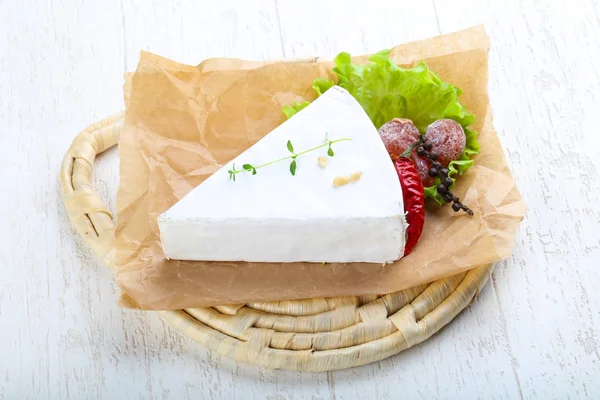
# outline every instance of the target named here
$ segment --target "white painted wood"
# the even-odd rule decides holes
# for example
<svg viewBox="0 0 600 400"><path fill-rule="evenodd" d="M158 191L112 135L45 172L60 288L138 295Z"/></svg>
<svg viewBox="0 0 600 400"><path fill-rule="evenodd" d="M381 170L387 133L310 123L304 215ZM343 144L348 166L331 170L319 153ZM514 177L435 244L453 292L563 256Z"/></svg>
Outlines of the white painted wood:
<svg viewBox="0 0 600 400"><path fill-rule="evenodd" d="M27 398L268 398L272 399L427 398L600 398L600 216L597 205L600 200L600 137L596 123L600 102L600 8L594 0L518 1L493 2L438 0L428 3L410 1L290 2L261 0L253 2L136 1L64 2L32 1L0 1L0 223L5 229L0 230L0 399ZM238 364L212 354L174 332L154 314L121 310L116 305L117 291L108 270L93 259L89 250L72 233L60 200L57 177L60 161L75 134L87 125L122 108L122 73L135 68L139 50L149 50L192 65L211 55L260 59L320 55L328 58L343 50L359 53L375 51L394 44L460 29L484 21L492 40L490 91L498 132L529 210L518 237L514 255L498 266L492 280L472 306L432 339L388 360L351 370L324 374L269 371ZM116 151L111 151L99 159L95 184L113 208L118 176Z"/></svg>

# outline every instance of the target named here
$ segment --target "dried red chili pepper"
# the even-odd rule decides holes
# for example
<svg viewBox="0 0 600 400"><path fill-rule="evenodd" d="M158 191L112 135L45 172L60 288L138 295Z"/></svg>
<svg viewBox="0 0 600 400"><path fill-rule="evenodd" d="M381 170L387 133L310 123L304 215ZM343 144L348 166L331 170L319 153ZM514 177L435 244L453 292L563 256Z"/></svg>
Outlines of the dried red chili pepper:
<svg viewBox="0 0 600 400"><path fill-rule="evenodd" d="M406 214L406 220L408 224L407 231L407 236L404 253L404 256L408 255L417 243L421 235L423 229L425 218L424 190L420 176L412 160L405 157L400 157L395 162L395 168L398 174L403 194L404 206Z"/></svg>

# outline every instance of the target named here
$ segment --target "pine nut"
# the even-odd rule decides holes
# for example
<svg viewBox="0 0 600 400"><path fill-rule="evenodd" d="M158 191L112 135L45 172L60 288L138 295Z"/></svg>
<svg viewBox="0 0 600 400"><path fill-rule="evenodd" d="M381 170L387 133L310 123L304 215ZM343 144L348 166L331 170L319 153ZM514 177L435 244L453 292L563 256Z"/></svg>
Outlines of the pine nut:
<svg viewBox="0 0 600 400"><path fill-rule="evenodd" d="M318 164L321 168L325 168L327 166L328 162L328 161L327 157L323 156L319 156L317 160Z"/></svg>
<svg viewBox="0 0 600 400"><path fill-rule="evenodd" d="M343 186L349 183L349 178L345 176L338 176L333 179L333 184L336 188L337 187Z"/></svg>
<svg viewBox="0 0 600 400"><path fill-rule="evenodd" d="M362 172L355 172L350 175L350 182L356 182L361 178Z"/></svg>

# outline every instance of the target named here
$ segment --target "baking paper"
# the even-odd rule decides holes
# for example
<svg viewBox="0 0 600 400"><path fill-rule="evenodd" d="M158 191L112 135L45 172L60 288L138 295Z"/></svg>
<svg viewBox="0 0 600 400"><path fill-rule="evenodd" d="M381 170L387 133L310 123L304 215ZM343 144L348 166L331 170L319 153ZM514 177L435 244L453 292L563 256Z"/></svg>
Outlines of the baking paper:
<svg viewBox="0 0 600 400"><path fill-rule="evenodd" d="M475 166L457 181L455 192L475 213L474 217L452 211L450 206L439 208L430 204L422 237L410 255L392 264L351 263L347 264L208 262L166 260L163 255L156 218L194 188L285 120L281 108L293 101L312 100L317 96L311 86L314 78L319 76L334 79L331 62L284 62L266 63L229 59L210 59L197 66L184 65L146 52L142 53L136 72L127 76L125 86L126 118L119 146L120 164L120 184L117 199L116 263L118 279L122 292L120 304L125 307L149 309L176 309L251 302L337 296L384 294L428 282L505 258L510 254L516 230L523 217L525 208L507 165L493 125L487 90L489 41L482 26L463 31L394 47L390 56L399 65L410 67L422 60L442 79L463 89L461 101L478 120L473 127L479 134L481 153L476 157Z"/></svg>

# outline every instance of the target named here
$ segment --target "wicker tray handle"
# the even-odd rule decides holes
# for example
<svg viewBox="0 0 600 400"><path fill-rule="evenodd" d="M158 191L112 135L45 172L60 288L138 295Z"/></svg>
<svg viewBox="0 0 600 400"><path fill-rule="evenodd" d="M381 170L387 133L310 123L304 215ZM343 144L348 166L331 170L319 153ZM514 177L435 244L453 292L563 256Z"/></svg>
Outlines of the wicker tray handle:
<svg viewBox="0 0 600 400"><path fill-rule="evenodd" d="M116 225L112 215L103 201L94 190L91 183L94 162L97 155L116 145L119 140L124 118L124 112L120 112L90 126L76 137L63 159L60 175L62 197L71 222L77 231L90 246L96 255L110 267L114 269L114 233Z"/></svg>
<svg viewBox="0 0 600 400"><path fill-rule="evenodd" d="M162 317L180 332L211 350L238 361L260 365L266 368L319 371L342 369L379 361L425 340L439 330L470 304L487 281L494 265L487 265L424 285L381 296L361 296L285 301L171 311L159 311ZM114 240L115 222L108 208L92 187L91 180L96 155L117 144L125 114L121 112L92 125L78 135L63 160L60 177L63 199L72 224L98 257L114 269Z"/></svg>

